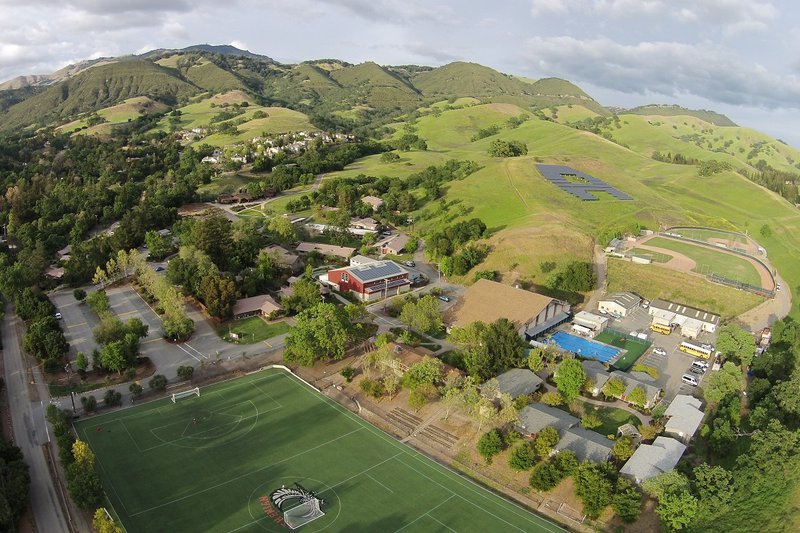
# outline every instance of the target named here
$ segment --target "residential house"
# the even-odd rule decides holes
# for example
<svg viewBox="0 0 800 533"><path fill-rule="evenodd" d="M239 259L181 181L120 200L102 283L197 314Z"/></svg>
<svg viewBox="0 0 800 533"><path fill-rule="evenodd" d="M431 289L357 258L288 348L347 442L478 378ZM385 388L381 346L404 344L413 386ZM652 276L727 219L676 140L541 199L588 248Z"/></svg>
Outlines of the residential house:
<svg viewBox="0 0 800 533"><path fill-rule="evenodd" d="M393 235L380 240L373 245L375 247L379 250L380 254L385 255L389 254L394 255L401 255L411 238L406 233L398 233L397 235Z"/></svg>
<svg viewBox="0 0 800 533"><path fill-rule="evenodd" d="M349 263L350 266L362 266L378 262L380 260L369 257L361 255L356 255L351 257Z"/></svg>
<svg viewBox="0 0 800 533"><path fill-rule="evenodd" d="M331 270L319 279L340 292L353 292L361 301L370 301L410 291L410 282L408 278L408 272L394 261L381 261L355 267L348 267Z"/></svg>
<svg viewBox="0 0 800 533"><path fill-rule="evenodd" d="M665 412L666 423L665 426L665 432L674 436L685 443L689 442L702 422L704 415L702 408L702 402L693 396L678 394L669 405Z"/></svg>
<svg viewBox="0 0 800 533"><path fill-rule="evenodd" d="M354 229L366 230L368 231L375 232L380 228L380 223L374 219L370 217L366 218L352 218L351 221L350 227Z"/></svg>
<svg viewBox="0 0 800 533"><path fill-rule="evenodd" d="M63 259L71 254L72 248L71 244L68 244L63 248L57 251L56 254L56 258L60 260L67 260L69 259Z"/></svg>
<svg viewBox="0 0 800 533"><path fill-rule="evenodd" d="M543 295L484 279L480 279L466 290L455 306L446 313L445 322L448 328L465 326L478 320L489 323L505 317L516 325L520 335L529 340L546 332L569 319L569 304Z"/></svg>
<svg viewBox="0 0 800 533"><path fill-rule="evenodd" d="M291 269L293 273L297 273L302 270L303 264L298 255L291 252L282 246L275 244L271 244L262 249L264 251L274 255L287 266Z"/></svg>
<svg viewBox="0 0 800 533"><path fill-rule="evenodd" d="M619 472L631 478L637 483L641 483L659 474L673 470L684 453L687 446L676 440L668 437L658 436L652 445L640 445Z"/></svg>
<svg viewBox="0 0 800 533"><path fill-rule="evenodd" d="M533 437L539 432L546 427L553 427L557 430L562 431L575 426L579 424L580 420L572 415L560 409L540 403L534 403L524 407L519 411L518 416L517 426L520 433Z"/></svg>
<svg viewBox="0 0 800 533"><path fill-rule="evenodd" d="M281 310L279 304L270 296L265 294L237 300L233 308L232 315L234 320L236 320L252 316L260 316L269 317L274 313Z"/></svg>
<svg viewBox="0 0 800 533"><path fill-rule="evenodd" d="M586 461L601 462L608 460L610 456L613 445L613 441L598 433L581 427L571 427L563 432L559 441L553 448L553 452L560 452L564 450L568 450L572 451L580 462Z"/></svg>
<svg viewBox="0 0 800 533"><path fill-rule="evenodd" d="M609 314L619 318L624 318L641 304L642 300L638 295L628 292L618 292L607 295L600 300L598 304L598 310L602 313Z"/></svg>
<svg viewBox="0 0 800 533"><path fill-rule="evenodd" d="M521 396L527 396L535 392L541 387L543 380L529 369L513 368L497 376L496 378L498 385L497 394L509 394L513 400Z"/></svg>
<svg viewBox="0 0 800 533"><path fill-rule="evenodd" d="M54 280L59 281L63 278L65 271L63 267L52 266L52 265L46 268L45 272L45 276L50 279Z"/></svg>
<svg viewBox="0 0 800 533"><path fill-rule="evenodd" d="M377 197L367 195L369 196L364 196L361 200L362 202L367 204L372 207L373 211L377 211L384 204L383 200Z"/></svg>
<svg viewBox="0 0 800 533"><path fill-rule="evenodd" d="M296 251L300 253L308 253L315 251L325 256L339 257L343 259L348 260L354 253L357 249L350 247L346 247L310 242L301 242L296 247Z"/></svg>
<svg viewBox="0 0 800 533"><path fill-rule="evenodd" d="M611 377L606 366L598 361L592 359L590 360L582 360L581 363L588 379L592 381L592 386L589 391L593 396L597 396L601 393L602 389L607 381Z"/></svg>
<svg viewBox="0 0 800 533"><path fill-rule="evenodd" d="M613 371L610 376L619 378L625 383L626 387L624 394L619 398L624 401L627 401L632 391L637 387L641 387L645 392L645 403L643 407L646 409L652 408L658 401L662 391L652 380L649 375L642 373L635 374L618 371Z"/></svg>
<svg viewBox="0 0 800 533"><path fill-rule="evenodd" d="M702 332L714 333L720 321L720 316L709 312L660 299L651 301L648 311L653 318L652 320L653 324L680 326L682 336L694 339Z"/></svg>

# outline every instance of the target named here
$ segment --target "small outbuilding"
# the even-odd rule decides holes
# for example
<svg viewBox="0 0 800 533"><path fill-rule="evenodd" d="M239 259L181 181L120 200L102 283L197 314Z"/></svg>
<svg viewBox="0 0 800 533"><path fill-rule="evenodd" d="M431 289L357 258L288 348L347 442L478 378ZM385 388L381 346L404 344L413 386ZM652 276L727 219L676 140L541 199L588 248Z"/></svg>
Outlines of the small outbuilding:
<svg viewBox="0 0 800 533"><path fill-rule="evenodd" d="M618 292L607 295L598 302L598 310L602 313L606 313L616 317L623 318L635 309L640 306L642 299L638 295L628 292Z"/></svg>

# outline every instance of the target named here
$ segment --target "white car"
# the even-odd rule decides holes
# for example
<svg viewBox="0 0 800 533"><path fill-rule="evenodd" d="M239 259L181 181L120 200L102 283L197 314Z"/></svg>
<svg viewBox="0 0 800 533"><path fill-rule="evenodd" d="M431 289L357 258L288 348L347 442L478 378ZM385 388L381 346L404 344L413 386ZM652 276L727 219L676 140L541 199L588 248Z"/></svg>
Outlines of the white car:
<svg viewBox="0 0 800 533"><path fill-rule="evenodd" d="M694 376L690 374L684 374L681 378L683 382L696 387L700 384L699 383L695 377L696 376Z"/></svg>
<svg viewBox="0 0 800 533"><path fill-rule="evenodd" d="M667 353L665 349L660 347L657 347L653 349L653 353L656 355L663 356L665 356Z"/></svg>
<svg viewBox="0 0 800 533"><path fill-rule="evenodd" d="M55 318L58 319L62 319L62 313L58 312L57 311L54 315Z"/></svg>

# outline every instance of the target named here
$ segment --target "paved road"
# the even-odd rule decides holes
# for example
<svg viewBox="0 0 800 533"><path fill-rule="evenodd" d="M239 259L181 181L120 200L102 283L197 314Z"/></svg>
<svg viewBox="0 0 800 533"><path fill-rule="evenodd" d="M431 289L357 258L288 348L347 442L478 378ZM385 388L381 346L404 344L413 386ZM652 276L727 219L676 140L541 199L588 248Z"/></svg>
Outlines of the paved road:
<svg viewBox="0 0 800 533"><path fill-rule="evenodd" d="M765 327L770 327L778 320L783 318L790 313L792 305L792 296L783 279L776 275L776 281L781 290L777 291L775 298L769 299L755 308L740 315L737 319L747 329L754 333L759 331Z"/></svg>
<svg viewBox="0 0 800 533"><path fill-rule="evenodd" d="M595 245L594 249L593 266L596 277L597 289L593 291L590 297L582 309L592 312L596 309L600 298L605 295L607 287L607 257L602 249L599 245Z"/></svg>
<svg viewBox="0 0 800 533"><path fill-rule="evenodd" d="M20 343L16 332L17 316L6 307L6 320L2 331L4 352L5 379L9 397L9 406L15 438L15 444L20 447L27 463L30 467L31 482L30 491L30 500L37 531L49 533L68 532L68 527L62 509L58 494L43 454L42 445L50 440L42 404L39 400L32 401L28 387L29 378L19 349ZM47 398L43 380L38 379L37 387L41 398Z"/></svg>

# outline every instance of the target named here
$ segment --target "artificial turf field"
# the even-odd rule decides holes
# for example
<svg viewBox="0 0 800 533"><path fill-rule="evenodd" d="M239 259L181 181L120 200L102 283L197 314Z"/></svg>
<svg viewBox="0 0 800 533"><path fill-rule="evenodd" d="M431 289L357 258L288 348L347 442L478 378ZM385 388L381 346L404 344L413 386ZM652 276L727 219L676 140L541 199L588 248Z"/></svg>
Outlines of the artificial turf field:
<svg viewBox="0 0 800 533"><path fill-rule="evenodd" d="M561 531L559 527L490 492L392 438L314 390L284 370L270 369L242 378L201 388L201 397L191 396L173 403L169 398L83 420L76 425L79 437L91 446L112 507L128 532L290 531L268 514L276 514L268 498L274 490L299 484L325 500L323 517L301 527L301 531L393 532L398 531L515 531L534 532Z"/></svg>

